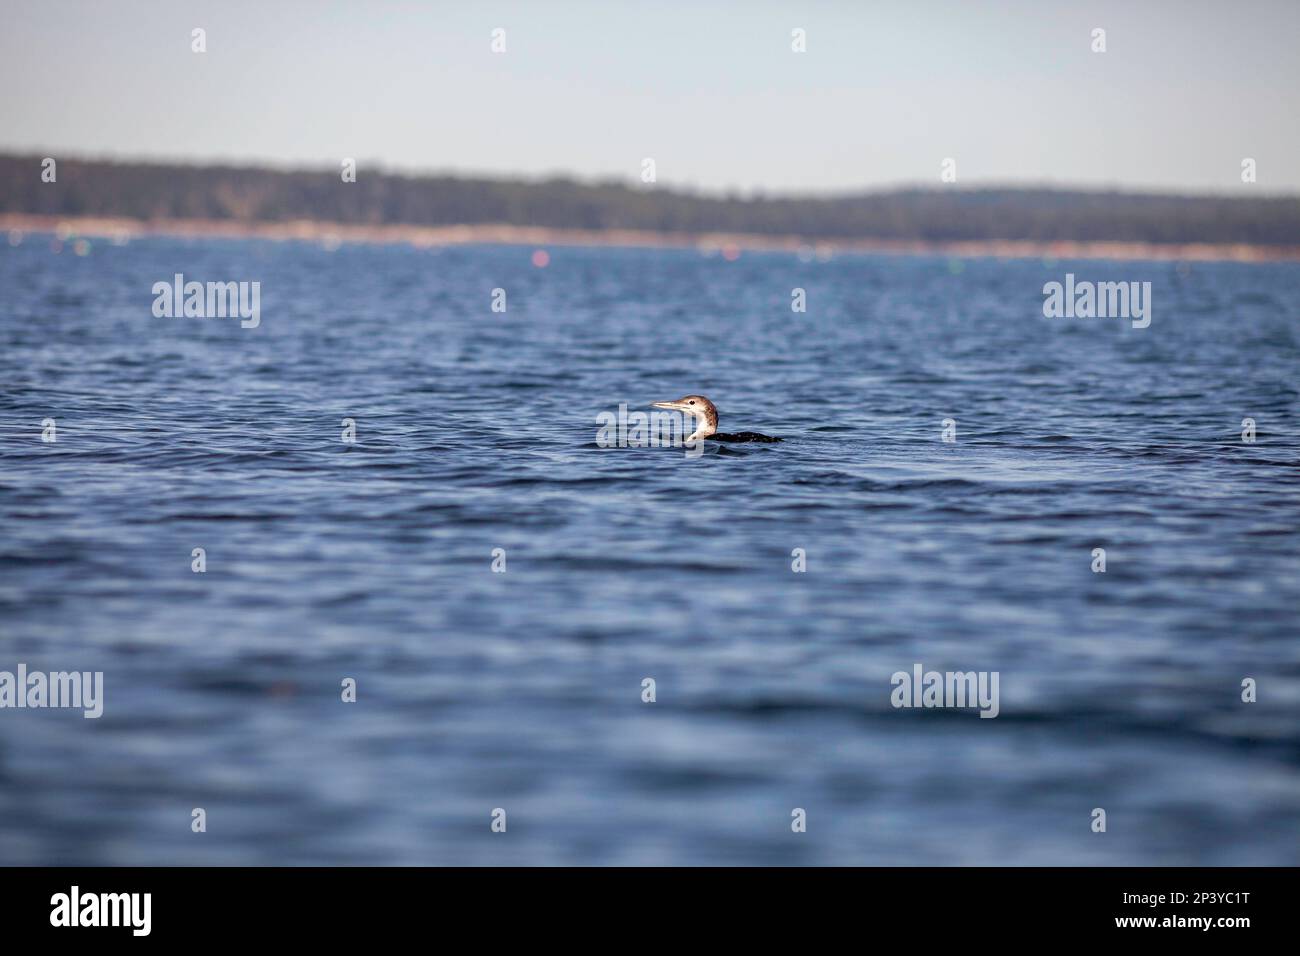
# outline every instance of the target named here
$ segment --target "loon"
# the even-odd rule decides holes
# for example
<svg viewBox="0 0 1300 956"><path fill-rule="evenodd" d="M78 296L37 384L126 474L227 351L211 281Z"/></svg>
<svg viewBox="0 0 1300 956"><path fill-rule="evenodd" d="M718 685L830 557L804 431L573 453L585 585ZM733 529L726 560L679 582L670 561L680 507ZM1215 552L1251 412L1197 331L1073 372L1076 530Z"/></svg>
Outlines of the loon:
<svg viewBox="0 0 1300 956"><path fill-rule="evenodd" d="M689 395L676 401L658 402L652 403L654 407L676 410L698 418L701 422L694 432L685 440L689 442L709 438L721 442L745 443L743 442L772 443L783 441L778 437L771 437L754 432L722 433L717 431L718 413L715 405L706 397L699 395Z"/></svg>

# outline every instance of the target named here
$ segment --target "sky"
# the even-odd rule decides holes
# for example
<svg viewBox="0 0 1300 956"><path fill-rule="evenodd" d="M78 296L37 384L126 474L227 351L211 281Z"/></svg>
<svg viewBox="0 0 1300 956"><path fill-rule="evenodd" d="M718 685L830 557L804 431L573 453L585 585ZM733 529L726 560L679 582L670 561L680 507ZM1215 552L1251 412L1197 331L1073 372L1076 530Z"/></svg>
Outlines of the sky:
<svg viewBox="0 0 1300 956"><path fill-rule="evenodd" d="M286 0L0 0L0 150L63 157L159 159L337 168L345 156L364 169L638 181L646 158L654 159L657 185L716 193L819 194L939 183L945 159L952 159L958 184L1075 186L1205 193L1300 193L1300 0L1125 0L1121 2L922 0L836 2L541 0L519 3ZM1255 159L1257 183L1240 181L1244 158ZM206 53L191 50L195 27L206 30ZM806 30L806 52L792 52L793 30ZM1106 52L1093 52L1096 28L1105 30ZM504 30L505 53L490 48L497 28Z"/></svg>

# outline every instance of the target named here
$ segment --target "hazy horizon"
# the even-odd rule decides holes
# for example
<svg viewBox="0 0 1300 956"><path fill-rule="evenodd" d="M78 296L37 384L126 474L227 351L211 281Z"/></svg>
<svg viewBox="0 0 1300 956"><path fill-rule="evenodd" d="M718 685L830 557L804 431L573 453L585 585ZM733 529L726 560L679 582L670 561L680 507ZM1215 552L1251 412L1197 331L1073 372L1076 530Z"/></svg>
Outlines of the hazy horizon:
<svg viewBox="0 0 1300 956"><path fill-rule="evenodd" d="M11 93L2 109L0 152L123 161L323 169L353 157L362 171L504 179L638 183L643 158L655 159L658 188L712 195L826 196L940 185L941 162L956 160L957 186L1270 196L1300 194L1300 67L1291 45L1300 30L1300 5L1271 0L1224 8L1204 3L1094 4L1078 9L1019 2L986 7L950 2L884 5L868 11L848 4L669 4L652 14L585 2L477 5L380 3L361 8L335 4L212 2L94 4L72 0L20 2L8 4L8 27L0 37L0 81ZM1242 159L1257 161L1257 182L1241 183ZM206 53L191 52L191 29L206 30ZM793 29L806 30L806 53L791 51ZM1093 29L1106 30L1106 52L1091 51ZM492 30L505 29L505 53L492 53Z"/></svg>

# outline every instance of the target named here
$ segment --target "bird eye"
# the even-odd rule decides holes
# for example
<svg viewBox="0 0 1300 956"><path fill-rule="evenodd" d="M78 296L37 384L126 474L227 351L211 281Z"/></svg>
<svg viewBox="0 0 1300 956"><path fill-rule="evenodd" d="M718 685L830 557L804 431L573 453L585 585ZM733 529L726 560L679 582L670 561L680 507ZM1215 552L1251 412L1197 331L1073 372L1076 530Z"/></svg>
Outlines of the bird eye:
<svg viewBox="0 0 1300 956"><path fill-rule="evenodd" d="M694 400L693 400L689 402L690 405L694 405L696 404Z"/></svg>

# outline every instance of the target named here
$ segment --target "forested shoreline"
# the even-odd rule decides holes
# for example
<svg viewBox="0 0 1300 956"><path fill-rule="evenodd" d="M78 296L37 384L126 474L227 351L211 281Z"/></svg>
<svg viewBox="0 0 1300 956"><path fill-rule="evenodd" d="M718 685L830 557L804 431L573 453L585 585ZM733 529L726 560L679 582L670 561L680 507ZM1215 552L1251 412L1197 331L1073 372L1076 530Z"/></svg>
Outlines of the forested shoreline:
<svg viewBox="0 0 1300 956"><path fill-rule="evenodd" d="M0 155L0 213L78 217L117 217L141 220L210 220L243 223L279 223L308 220L357 225L451 226L489 224L594 231L632 230L685 235L725 233L835 240L890 240L936 242L998 240L1248 244L1264 246L1300 246L1300 197L1196 196L1035 188L908 188L830 197L752 197L708 195L670 189L556 179L533 181L438 175L419 176L359 169L355 182L344 182L338 169L287 170L252 167L59 159L53 183L43 181L41 155Z"/></svg>

